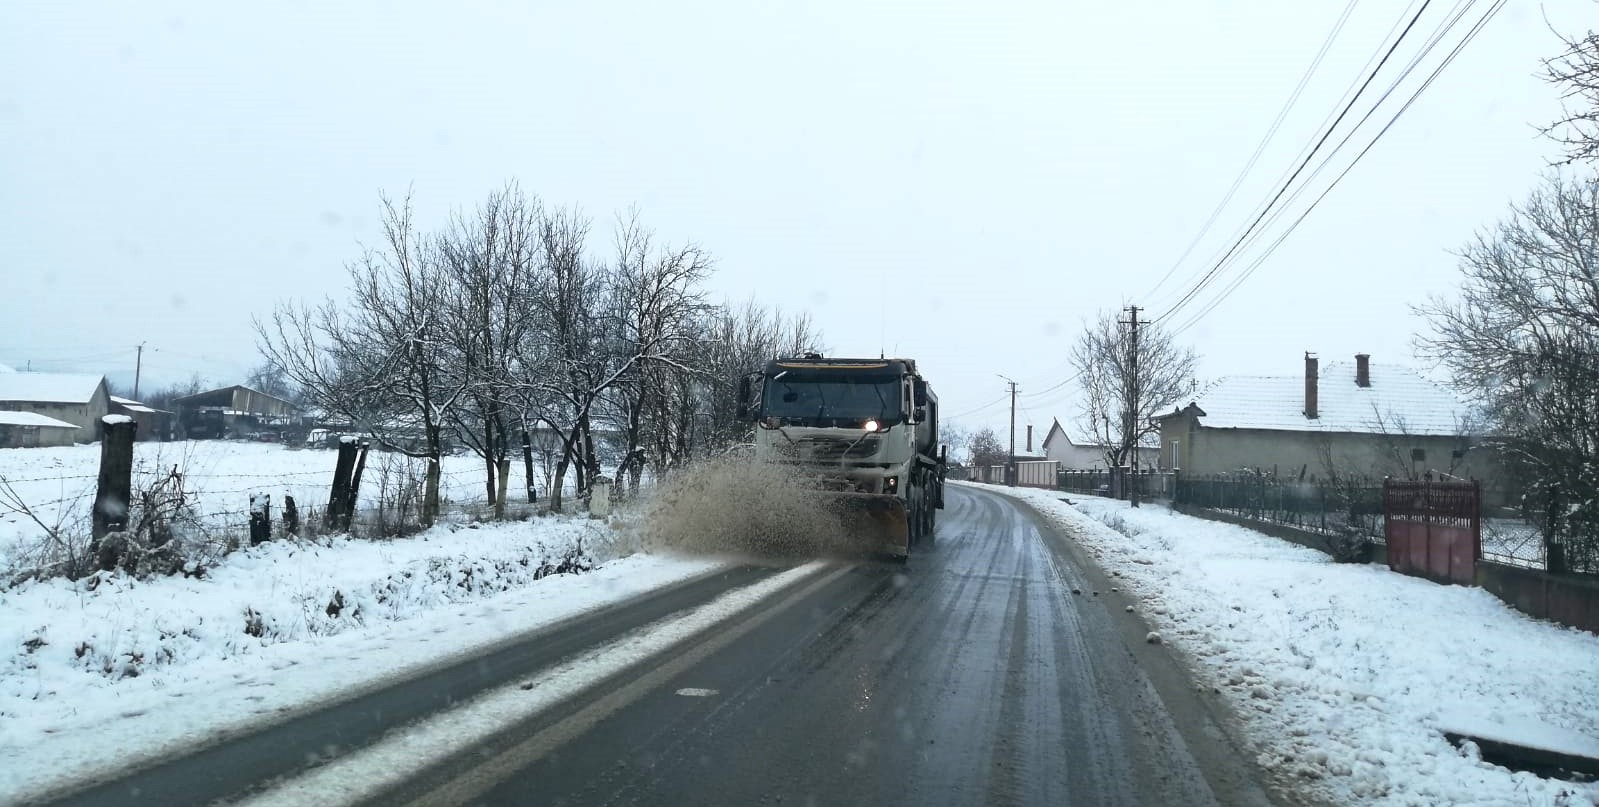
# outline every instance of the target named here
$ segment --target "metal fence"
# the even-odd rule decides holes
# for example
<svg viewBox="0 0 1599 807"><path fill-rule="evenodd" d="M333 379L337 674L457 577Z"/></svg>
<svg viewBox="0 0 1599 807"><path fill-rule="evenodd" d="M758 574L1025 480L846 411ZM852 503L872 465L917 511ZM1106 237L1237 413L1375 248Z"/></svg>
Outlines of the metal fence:
<svg viewBox="0 0 1599 807"><path fill-rule="evenodd" d="M1124 486L1136 485L1140 499L1148 501L1172 499L1174 494L1175 474L1168 471L1141 470L1134 472L1117 473L1106 469L1062 469L1057 474L1057 487L1062 490L1086 494L1125 498Z"/></svg>
<svg viewBox="0 0 1599 807"><path fill-rule="evenodd" d="M1381 542L1384 534L1382 485L1380 481L1362 481L1331 485L1284 480L1272 476L1249 474L1197 476L1178 474L1174 484L1174 501L1179 504L1227 512L1238 516L1326 534L1356 533Z"/></svg>

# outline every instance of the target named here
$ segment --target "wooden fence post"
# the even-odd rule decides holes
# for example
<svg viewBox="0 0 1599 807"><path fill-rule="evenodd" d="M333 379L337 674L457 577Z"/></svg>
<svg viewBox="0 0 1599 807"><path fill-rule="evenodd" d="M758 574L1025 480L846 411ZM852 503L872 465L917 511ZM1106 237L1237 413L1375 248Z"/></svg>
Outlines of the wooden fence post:
<svg viewBox="0 0 1599 807"><path fill-rule="evenodd" d="M107 415L102 420L104 427L101 461L92 515L90 556L99 558L101 540L109 533L126 530L131 499L131 473L137 424L132 418L124 415ZM101 568L115 568L114 560L109 566L101 562Z"/></svg>
<svg viewBox="0 0 1599 807"><path fill-rule="evenodd" d="M259 492L250 495L250 546L255 546L271 539L271 517L270 494Z"/></svg>
<svg viewBox="0 0 1599 807"><path fill-rule="evenodd" d="M287 535L294 536L299 534L299 515L296 501L292 495L286 495L284 500L283 521L284 530Z"/></svg>
<svg viewBox="0 0 1599 807"><path fill-rule="evenodd" d="M336 530L347 524L344 514L344 509L349 501L349 484L356 459L357 445L353 437L345 437L340 439L335 471L328 505L324 520L328 529Z"/></svg>
<svg viewBox="0 0 1599 807"><path fill-rule="evenodd" d="M354 466L349 478L344 506L341 512L341 528L346 531L350 529L356 507L361 482L371 442L363 441L356 448Z"/></svg>

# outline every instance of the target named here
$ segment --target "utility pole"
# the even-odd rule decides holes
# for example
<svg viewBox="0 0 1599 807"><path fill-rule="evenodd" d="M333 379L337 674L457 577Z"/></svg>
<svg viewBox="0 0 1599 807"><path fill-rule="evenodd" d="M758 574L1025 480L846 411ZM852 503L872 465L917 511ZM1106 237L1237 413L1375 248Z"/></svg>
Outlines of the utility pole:
<svg viewBox="0 0 1599 807"><path fill-rule="evenodd" d="M1015 487L1017 468L1015 458L1015 416L1017 383L1007 377L1000 375L1009 385L1011 402L1010 411L1010 439L1009 450L1005 467L1006 471L1006 485Z"/></svg>
<svg viewBox="0 0 1599 807"><path fill-rule="evenodd" d="M1124 443L1126 454L1126 467L1131 470L1130 480L1124 476L1124 484L1127 489L1130 502L1133 507L1139 507L1139 488L1137 474L1137 437L1139 393L1140 378L1138 369L1139 347L1139 325L1138 314L1142 308L1135 306L1129 306L1125 309L1130 313L1130 348L1128 360L1129 374L1127 385L1128 396L1124 429Z"/></svg>
<svg viewBox="0 0 1599 807"><path fill-rule="evenodd" d="M140 343L137 347L136 369L135 382L132 395L133 400L139 400L139 396L140 380L142 372L142 353L145 343Z"/></svg>

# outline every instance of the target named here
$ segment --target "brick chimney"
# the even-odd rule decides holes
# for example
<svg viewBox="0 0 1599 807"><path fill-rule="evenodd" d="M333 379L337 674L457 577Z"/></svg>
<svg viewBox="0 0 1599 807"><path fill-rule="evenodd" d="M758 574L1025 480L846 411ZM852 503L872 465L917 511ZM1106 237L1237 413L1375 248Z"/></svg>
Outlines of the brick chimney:
<svg viewBox="0 0 1599 807"><path fill-rule="evenodd" d="M1304 413L1308 419L1317 419L1319 415L1318 406L1318 359L1313 353L1305 352L1305 390Z"/></svg>
<svg viewBox="0 0 1599 807"><path fill-rule="evenodd" d="M1369 354L1360 353L1355 355L1356 363L1356 384L1360 387L1371 387L1369 359Z"/></svg>
<svg viewBox="0 0 1599 807"><path fill-rule="evenodd" d="M1030 454L1033 450L1033 425L1027 425L1026 430L1026 451Z"/></svg>

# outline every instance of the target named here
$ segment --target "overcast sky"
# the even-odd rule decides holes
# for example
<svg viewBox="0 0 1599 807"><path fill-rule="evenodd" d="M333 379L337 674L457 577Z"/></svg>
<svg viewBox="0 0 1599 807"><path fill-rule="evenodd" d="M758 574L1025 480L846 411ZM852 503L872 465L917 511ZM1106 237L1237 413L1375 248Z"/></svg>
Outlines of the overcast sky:
<svg viewBox="0 0 1599 807"><path fill-rule="evenodd" d="M951 415L967 426L1005 425L1001 372L1022 384L1022 423L1075 417L1067 346L1094 312L1135 302L1159 318L1262 203L1406 9L1399 0L1360 2L1255 170L1188 261L1177 263L1263 136L1346 6L1345 0L1111 3L1015 2L619 2L471 4L356 3L297 5L12 2L0 4L0 362L37 369L131 372L135 344L146 343L146 377L168 382L198 372L219 384L236 382L258 360L250 320L284 298L340 294L344 264L374 239L378 192L413 190L426 227L512 179L552 204L579 203L604 230L614 212L635 204L662 238L697 241L718 257L713 293L811 313L834 353L917 357ZM1202 355L1200 375L1300 373L1303 351L1412 363L1413 304L1457 281L1453 250L1529 192L1558 150L1534 132L1559 113L1558 92L1538 79L1539 61L1561 48L1550 28L1577 34L1599 19L1593 0L1513 0L1255 275L1181 337ZM1378 94L1455 4L1436 0L1369 93ZM1385 106L1312 189L1313 197L1391 115ZM1462 23L1389 102L1401 103L1468 27ZM1208 293L1169 322L1204 309Z"/></svg>

